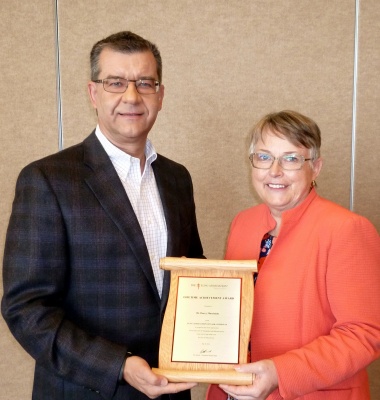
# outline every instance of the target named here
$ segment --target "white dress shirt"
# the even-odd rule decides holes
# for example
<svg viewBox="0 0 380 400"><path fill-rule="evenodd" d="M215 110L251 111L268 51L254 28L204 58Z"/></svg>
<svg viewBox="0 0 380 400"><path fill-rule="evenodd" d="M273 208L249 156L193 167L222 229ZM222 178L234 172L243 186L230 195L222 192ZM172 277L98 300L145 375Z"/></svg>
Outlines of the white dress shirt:
<svg viewBox="0 0 380 400"><path fill-rule="evenodd" d="M159 267L159 262L160 258L165 257L167 249L167 229L161 199L158 190L153 170L151 164L157 159L157 154L151 142L147 139L145 150L146 161L143 173L141 173L140 160L126 153L111 143L100 130L97 125L95 133L101 144L108 155L121 181L130 201L138 220L143 233L149 254L157 288L160 295L162 294L163 276L163 272Z"/></svg>

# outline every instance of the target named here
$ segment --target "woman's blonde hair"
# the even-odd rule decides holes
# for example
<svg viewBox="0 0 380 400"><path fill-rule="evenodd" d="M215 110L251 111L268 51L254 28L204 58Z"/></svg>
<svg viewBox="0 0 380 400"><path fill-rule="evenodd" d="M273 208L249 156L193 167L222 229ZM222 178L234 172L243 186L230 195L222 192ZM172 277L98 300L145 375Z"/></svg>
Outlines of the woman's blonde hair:
<svg viewBox="0 0 380 400"><path fill-rule="evenodd" d="M253 153L256 144L260 139L263 140L263 135L269 131L275 135L283 137L296 146L301 146L312 150L311 158L316 159L320 157L321 135L318 125L311 119L295 111L289 110L284 110L282 111L268 114L261 119L253 128L251 132L250 153Z"/></svg>

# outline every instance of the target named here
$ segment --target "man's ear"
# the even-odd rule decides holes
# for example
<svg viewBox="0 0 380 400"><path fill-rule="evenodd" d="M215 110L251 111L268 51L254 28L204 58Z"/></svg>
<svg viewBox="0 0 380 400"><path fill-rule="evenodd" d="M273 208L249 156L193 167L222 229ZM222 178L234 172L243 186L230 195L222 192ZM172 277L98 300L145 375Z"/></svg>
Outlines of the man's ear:
<svg viewBox="0 0 380 400"><path fill-rule="evenodd" d="M164 92L165 88L164 85L160 85L160 88L158 93L159 99L159 110L163 109L162 108L163 100L164 96Z"/></svg>
<svg viewBox="0 0 380 400"><path fill-rule="evenodd" d="M97 93L97 84L94 82L90 81L87 86L88 92L90 99L91 103L96 110L97 107L96 95Z"/></svg>

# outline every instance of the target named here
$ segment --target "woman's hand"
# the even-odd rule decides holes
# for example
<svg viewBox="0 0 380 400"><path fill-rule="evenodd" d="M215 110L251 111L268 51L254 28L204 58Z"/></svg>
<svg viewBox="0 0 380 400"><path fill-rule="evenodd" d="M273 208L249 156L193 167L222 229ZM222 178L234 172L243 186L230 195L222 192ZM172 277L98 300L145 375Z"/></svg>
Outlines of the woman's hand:
<svg viewBox="0 0 380 400"><path fill-rule="evenodd" d="M247 386L219 385L221 389L238 400L249 400L253 399L258 400L265 400L278 386L278 377L274 362L271 360L264 360L248 364L242 364L235 368L238 372L250 373L254 374L253 383L254 384Z"/></svg>

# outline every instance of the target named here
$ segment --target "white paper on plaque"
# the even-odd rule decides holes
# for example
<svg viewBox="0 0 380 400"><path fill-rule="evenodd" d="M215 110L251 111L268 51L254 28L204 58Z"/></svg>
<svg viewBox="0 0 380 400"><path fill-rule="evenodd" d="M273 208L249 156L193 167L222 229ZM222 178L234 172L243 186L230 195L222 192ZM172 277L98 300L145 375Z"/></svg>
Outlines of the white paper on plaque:
<svg viewBox="0 0 380 400"><path fill-rule="evenodd" d="M241 278L230 278L178 277L177 304L175 318L172 358L173 362L229 363L234 364L238 363L240 326L241 292Z"/></svg>

